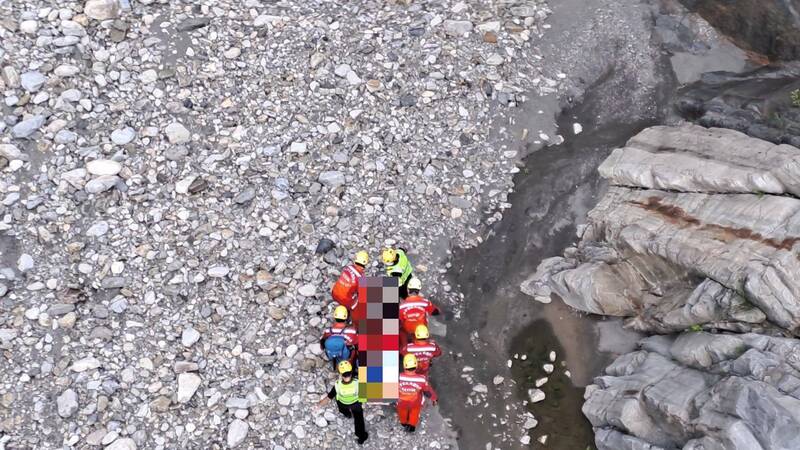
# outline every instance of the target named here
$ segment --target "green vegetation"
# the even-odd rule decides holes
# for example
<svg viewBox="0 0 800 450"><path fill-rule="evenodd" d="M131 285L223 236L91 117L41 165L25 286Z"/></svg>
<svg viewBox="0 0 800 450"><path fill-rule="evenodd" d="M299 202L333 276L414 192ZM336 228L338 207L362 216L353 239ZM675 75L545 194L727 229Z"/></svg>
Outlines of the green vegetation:
<svg viewBox="0 0 800 450"><path fill-rule="evenodd" d="M792 102L793 107L800 107L800 89L795 89L790 93L790 97Z"/></svg>
<svg viewBox="0 0 800 450"><path fill-rule="evenodd" d="M730 359L734 359L739 357L745 353L749 348L748 346L743 344L744 345L737 346L735 350L732 353L732 358L728 358Z"/></svg>
<svg viewBox="0 0 800 450"><path fill-rule="evenodd" d="M780 129L785 130L786 126L786 122L780 113L776 112L772 112L767 118L767 123L772 126Z"/></svg>
<svg viewBox="0 0 800 450"><path fill-rule="evenodd" d="M690 327L689 330L693 332L700 332L703 330L701 325L695 324Z"/></svg>

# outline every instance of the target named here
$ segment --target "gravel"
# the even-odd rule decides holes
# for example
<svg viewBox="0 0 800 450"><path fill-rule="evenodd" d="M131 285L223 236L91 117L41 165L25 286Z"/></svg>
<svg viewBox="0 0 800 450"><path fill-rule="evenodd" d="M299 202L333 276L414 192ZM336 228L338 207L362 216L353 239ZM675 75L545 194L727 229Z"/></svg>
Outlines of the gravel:
<svg viewBox="0 0 800 450"><path fill-rule="evenodd" d="M75 414L79 408L77 393L71 389L67 389L56 399L58 414L63 418L68 418Z"/></svg>
<svg viewBox="0 0 800 450"><path fill-rule="evenodd" d="M196 373L182 373L178 375L178 380L177 401L180 403L187 403L192 398L202 382L202 380Z"/></svg>
<svg viewBox="0 0 800 450"><path fill-rule="evenodd" d="M475 246L491 224L501 219L523 149L509 144L513 137L505 125L524 102L554 90L560 82L544 65L535 46L549 11L543 2L468 1L422 3L203 1L193 3L107 0L54 2L33 1L0 3L0 245L11 250L0 257L0 338L5 357L0 375L0 436L11 436L11 448L86 448L99 429L118 434L106 449L214 448L228 442L249 449L270 441L277 448L346 448L353 442L352 425L331 408L316 412L309 406L329 389L334 377L316 342L329 319L329 287L355 250L363 248L376 260L383 245L398 243L408 249L430 298L461 315L461 297L440 274L449 246ZM367 405L369 443L379 447L448 447L448 431L426 427L436 408L425 409L421 430L413 436L398 434L393 411ZM228 398L248 399L249 408L225 408ZM21 274L16 264L23 253L36 263ZM482 38L491 31L495 44ZM381 273L374 263L367 271Z"/></svg>
<svg viewBox="0 0 800 450"><path fill-rule="evenodd" d="M45 124L45 117L41 115L34 115L19 121L11 130L11 135L15 138L27 138L40 129Z"/></svg>
<svg viewBox="0 0 800 450"><path fill-rule="evenodd" d="M100 176L110 176L119 174L122 169L122 165L118 162L111 160L101 159L91 161L86 164L86 169L89 174Z"/></svg>
<svg viewBox="0 0 800 450"><path fill-rule="evenodd" d="M189 142L191 137L190 133L185 126L180 123L176 122L172 123L165 127L164 131L168 138L170 143L175 144L180 144ZM154 79L151 81L155 81L155 77Z"/></svg>
<svg viewBox="0 0 800 450"><path fill-rule="evenodd" d="M191 327L187 327L189 328L184 329L182 333L181 340L183 346L188 348L195 344L199 340L201 336L199 332Z"/></svg>
<svg viewBox="0 0 800 450"><path fill-rule="evenodd" d="M249 430L249 424L245 421L238 419L234 419L231 423L228 429L227 436L227 444L229 448L235 448L239 446L246 438Z"/></svg>
<svg viewBox="0 0 800 450"><path fill-rule="evenodd" d="M111 135L111 139L114 144L119 145L125 145L133 141L136 135L136 131L130 127L125 127L125 128L114 130Z"/></svg>
<svg viewBox="0 0 800 450"><path fill-rule="evenodd" d="M46 77L41 73L37 71L33 71L29 72L26 72L21 75L21 84L23 88L29 92L33 93L39 91L46 81Z"/></svg>

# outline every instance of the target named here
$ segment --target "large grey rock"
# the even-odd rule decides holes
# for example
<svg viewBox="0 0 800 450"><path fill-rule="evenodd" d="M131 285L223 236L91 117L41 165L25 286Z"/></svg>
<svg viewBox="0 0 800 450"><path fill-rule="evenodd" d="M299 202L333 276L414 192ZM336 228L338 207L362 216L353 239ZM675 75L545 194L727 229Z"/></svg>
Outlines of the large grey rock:
<svg viewBox="0 0 800 450"><path fill-rule="evenodd" d="M660 337L648 338L641 342L642 350L619 358L587 390L583 411L596 429L597 449L656 449L660 448L707 449L796 449L796 437L800 429L800 368L796 363L796 356L800 350L800 341L753 334L733 335L715 335L704 333L685 333L674 339Z"/></svg>
<svg viewBox="0 0 800 450"><path fill-rule="evenodd" d="M595 437L596 437L597 450L664 450L663 447L652 445L646 441L640 439L620 432L613 429L604 428L597 430Z"/></svg>
<svg viewBox="0 0 800 450"><path fill-rule="evenodd" d="M78 397L75 391L71 389L67 389L56 399L58 415L65 419L76 413L79 407L78 402Z"/></svg>
<svg viewBox="0 0 800 450"><path fill-rule="evenodd" d="M750 302L761 309L771 321L791 331L800 325L800 280L793 280L792 274L800 273L800 264L795 247L800 235L800 200L788 197L751 195L720 195L668 192L614 187L589 216L591 223L588 234L592 239L610 242L622 252L624 260L639 254L639 283L665 286L675 282L680 270L690 271L711 279L733 291L744 292ZM555 278L561 286L586 284L594 276L605 276L614 265L589 261L590 267L577 269L582 274L593 268L598 273L579 279L567 272ZM650 279L646 270L651 267L660 268L655 274L674 275L672 279L663 277ZM625 274L620 280L638 278ZM640 293L658 291L651 288ZM621 267L611 271L618 274ZM771 211L766 218L763 211Z"/></svg>
<svg viewBox="0 0 800 450"><path fill-rule="evenodd" d="M61 179L67 181L69 184L78 189L82 189L85 184L85 179L88 173L85 168L77 168L61 174Z"/></svg>
<svg viewBox="0 0 800 450"><path fill-rule="evenodd" d="M716 72L703 74L702 78L685 89L673 100L676 113L685 119L706 127L717 127L740 131L748 135L777 144L788 144L800 148L800 108L795 107L791 100L790 93L800 88L800 68L796 63L778 66L770 66L754 71L740 73L724 72ZM788 3L796 0L775 0Z"/></svg>
<svg viewBox="0 0 800 450"><path fill-rule="evenodd" d="M105 159L92 160L86 164L86 169L90 174L100 176L110 176L117 175L122 169L122 165L116 161Z"/></svg>
<svg viewBox="0 0 800 450"><path fill-rule="evenodd" d="M45 83L46 82L46 78L41 72L37 71L30 71L22 74L20 78L22 87L31 93L38 92Z"/></svg>
<svg viewBox="0 0 800 450"><path fill-rule="evenodd" d="M45 117L41 115L35 115L21 121L12 127L12 137L23 139L29 137L37 131L44 125Z"/></svg>
<svg viewBox="0 0 800 450"><path fill-rule="evenodd" d="M181 144L189 142L191 139L191 134L187 128L182 124L178 122L174 122L165 127L164 131L168 139L171 144Z"/></svg>
<svg viewBox="0 0 800 450"><path fill-rule="evenodd" d="M183 346L188 348L192 346L199 340L201 336L199 332L190 326L184 329L182 333L181 341Z"/></svg>
<svg viewBox="0 0 800 450"><path fill-rule="evenodd" d="M696 326L741 331L767 331L776 325L794 333L800 326L800 280L794 275L800 272L800 199L785 195L764 195L764 189L781 194L800 193L800 150L786 145L778 146L731 131L686 126L677 128L653 127L632 138L624 149L618 149L601 165L600 172L614 185L590 213L578 246L565 252L565 257L545 260L534 275L522 285L523 290L541 300L554 292L574 308L592 313L632 317L627 324L643 331L673 332Z"/></svg>
<svg viewBox="0 0 800 450"><path fill-rule="evenodd" d="M21 83L20 76L18 70L14 67L10 65L5 65L0 72L2 79L9 88L18 88Z"/></svg>
<svg viewBox="0 0 800 450"><path fill-rule="evenodd" d="M84 372L88 370L93 370L98 368L102 366L102 363L96 358L92 356L89 356L76 361L70 367L72 371L77 372Z"/></svg>
<svg viewBox="0 0 800 450"><path fill-rule="evenodd" d="M180 403L187 403L193 396L202 382L202 379L197 374L191 373L182 373L178 375L178 386L177 401Z"/></svg>
<svg viewBox="0 0 800 450"><path fill-rule="evenodd" d="M447 33L452 35L461 36L466 34L472 31L473 27L473 23L469 21L457 20L445 20L443 23L443 27Z"/></svg>
<svg viewBox="0 0 800 450"><path fill-rule="evenodd" d="M9 160L13 160L17 159L21 160L23 159L27 159L26 155L21 152L17 146L10 144L0 144L0 156L2 156Z"/></svg>
<svg viewBox="0 0 800 450"><path fill-rule="evenodd" d="M338 187L346 183L345 177L343 173L339 171L324 171L319 176L319 181L320 183L329 187L334 188Z"/></svg>
<svg viewBox="0 0 800 450"><path fill-rule="evenodd" d="M697 12L713 26L725 35L730 36L739 47L766 55L771 59L795 60L800 58L800 16L797 11L798 3L794 0L680 0L683 4L693 12Z"/></svg>
<svg viewBox="0 0 800 450"><path fill-rule="evenodd" d="M10 328L0 328L0 343L6 343L16 338L18 334L17 330Z"/></svg>
<svg viewBox="0 0 800 450"><path fill-rule="evenodd" d="M112 175L102 175L87 182L84 189L85 189L87 193L94 194L101 193L109 190L122 180L120 177Z"/></svg>
<svg viewBox="0 0 800 450"><path fill-rule="evenodd" d="M230 425L228 429L227 436L227 444L229 448L235 448L239 446L246 438L249 430L249 424L244 421L239 419L235 419Z"/></svg>
<svg viewBox="0 0 800 450"><path fill-rule="evenodd" d="M131 127L125 127L113 131L111 135L111 139L114 144L119 145L125 145L133 141L136 136L135 130Z"/></svg>
<svg viewBox="0 0 800 450"><path fill-rule="evenodd" d="M105 448L105 450L137 450L137 446L135 441L130 438L118 438Z"/></svg>
<svg viewBox="0 0 800 450"><path fill-rule="evenodd" d="M625 147L614 151L598 169L601 175L615 185L688 192L761 193L800 195L800 153L797 148L787 145L777 145L758 139L748 137L737 131L688 125L681 127L654 127L644 130L629 141Z"/></svg>
<svg viewBox="0 0 800 450"><path fill-rule="evenodd" d="M560 256L542 261L536 273L522 285L523 291L544 302L554 293L575 309L597 314L623 316L627 326L650 333L674 333L692 329L677 336L655 336L642 340L638 351L621 356L586 391L583 412L595 428L597 449L798 449L796 437L800 429L800 341L773 336L800 334L800 202L800 149L786 145L775 145L737 132L692 126L656 127L645 130L611 154L598 170L613 185L588 216L588 223L580 231L580 242ZM696 332L705 328L721 334Z"/></svg>
<svg viewBox="0 0 800 450"><path fill-rule="evenodd" d="M121 9L120 4L118 0L87 0L84 6L84 13L90 18L98 20L106 20L118 17Z"/></svg>

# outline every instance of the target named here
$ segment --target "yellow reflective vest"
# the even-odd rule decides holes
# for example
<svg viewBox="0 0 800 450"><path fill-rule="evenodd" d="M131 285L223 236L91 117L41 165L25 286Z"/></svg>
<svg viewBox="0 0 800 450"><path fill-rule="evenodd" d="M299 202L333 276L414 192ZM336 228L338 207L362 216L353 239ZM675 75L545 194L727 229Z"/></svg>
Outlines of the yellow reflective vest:
<svg viewBox="0 0 800 450"><path fill-rule="evenodd" d="M386 271L389 276L393 276L393 274L397 273L401 273L401 276L399 278L399 283L401 286L405 284L413 272L413 268L407 256L403 250L397 248L398 259L396 264L387 267Z"/></svg>
<svg viewBox="0 0 800 450"><path fill-rule="evenodd" d="M350 383L345 384L340 379L336 381L335 385L336 395L336 400L346 405L350 405L358 401L358 392L359 384L357 379L353 378Z"/></svg>

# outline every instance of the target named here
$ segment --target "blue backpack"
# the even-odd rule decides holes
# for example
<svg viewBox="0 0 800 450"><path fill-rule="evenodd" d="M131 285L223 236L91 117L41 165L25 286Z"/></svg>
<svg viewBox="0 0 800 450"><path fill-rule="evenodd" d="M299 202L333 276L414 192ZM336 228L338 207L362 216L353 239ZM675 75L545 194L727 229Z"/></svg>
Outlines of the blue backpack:
<svg viewBox="0 0 800 450"><path fill-rule="evenodd" d="M329 359L338 363L339 361L348 360L350 356L350 349L348 348L344 337L340 335L334 335L327 338L324 343L325 351Z"/></svg>

